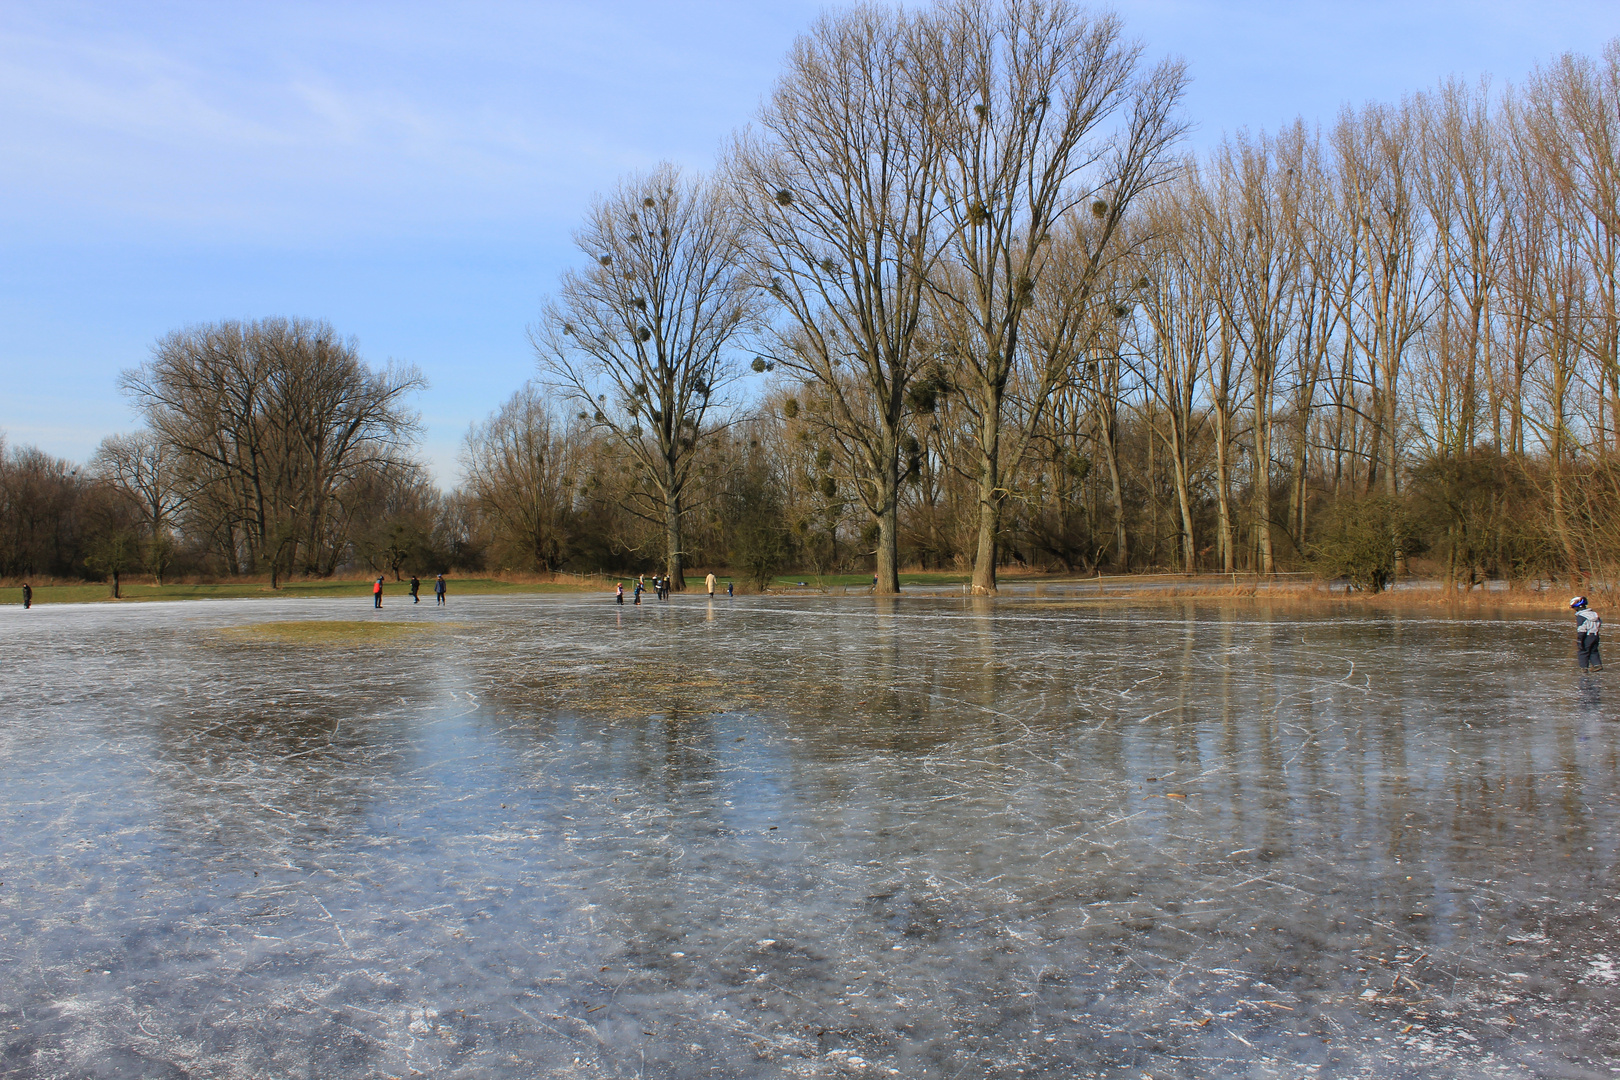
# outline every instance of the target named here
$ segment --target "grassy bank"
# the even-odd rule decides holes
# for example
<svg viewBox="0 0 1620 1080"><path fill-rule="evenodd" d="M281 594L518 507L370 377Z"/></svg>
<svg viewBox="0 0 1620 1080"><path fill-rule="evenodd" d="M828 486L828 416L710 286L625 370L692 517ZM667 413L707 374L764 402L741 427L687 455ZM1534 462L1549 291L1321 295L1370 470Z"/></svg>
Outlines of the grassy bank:
<svg viewBox="0 0 1620 1080"><path fill-rule="evenodd" d="M245 580L156 584L149 581L125 580L119 602L262 598L370 598L373 579L295 579L282 582L273 590L267 580ZM498 577L446 578L450 596L611 592L615 584L623 581L628 591L636 576L502 575ZM107 583L70 581L33 583L33 603L42 604L113 602ZM871 576L862 574L810 576L779 576L768 587L771 591L801 588L871 589ZM920 572L901 574L902 585L956 584L968 581L970 575ZM21 582L0 586L0 605L21 604ZM398 582L385 581L385 604L399 598L408 598L408 581ZM702 593L705 571L687 575L687 593ZM739 592L746 590L742 580L731 575L717 575L718 587L722 592L728 582L735 582ZM433 579L423 577L420 590L424 600L431 600Z"/></svg>
<svg viewBox="0 0 1620 1080"><path fill-rule="evenodd" d="M873 576L869 574L831 574L817 575L802 574L778 576L772 579L769 590L802 588L823 589L872 589ZM902 587L909 585L939 585L968 583L972 575L962 573L916 572L902 572L899 576Z"/></svg>
<svg viewBox="0 0 1620 1080"><path fill-rule="evenodd" d="M1567 587L1541 588L1527 586L1463 591L1443 588L1438 582L1422 581L1377 593L1346 591L1343 586L1325 587L1321 582L1262 585L1172 585L1150 588L1112 587L1088 594L1084 588L1069 594L1072 598L1141 603L1196 600L1241 601L1264 605L1367 612L1382 611L1522 612L1567 613L1571 592ZM1620 595L1611 589L1588 587L1584 592L1599 612L1613 611Z"/></svg>
<svg viewBox="0 0 1620 1080"><path fill-rule="evenodd" d="M120 602L258 598L370 598L373 580L286 580L273 590L268 581L235 581L211 583L124 583ZM610 590L612 584L599 581L518 579L484 577L447 579L449 596L540 593L571 593ZM33 585L33 602L40 604L111 602L109 586L103 583L70 582ZM398 582L385 581L385 603L408 599L408 581ZM21 585L0 587L0 604L21 604ZM420 591L425 603L432 601L433 578L423 578Z"/></svg>
<svg viewBox="0 0 1620 1080"><path fill-rule="evenodd" d="M1465 610L1562 610L1568 602L1569 587L1522 586L1462 592L1443 589L1431 581L1379 593L1352 592L1300 577L1263 580L1211 576L1189 579L1176 575L1124 575L1096 578L1020 574L1002 576L1002 585L1036 597L1143 602L1192 599L1247 600L1270 604L1334 605L1350 609L1447 608ZM160 585L140 581L124 583L120 603L209 599L278 598L331 598L367 602L374 579L288 581L273 590L267 581L186 582ZM635 577L506 575L448 579L449 596L608 593L619 580L629 588ZM866 596L872 588L870 574L808 575L776 576L767 588L779 594ZM48 582L34 584L34 603L44 605L70 603L112 603L105 583ZM966 585L971 576L963 573L913 572L900 574L902 586ZM1598 611L1619 611L1620 592L1590 585L1585 589ZM385 606L408 601L408 582L385 582ZM0 605L21 605L20 583L0 587ZM703 594L703 573L689 574L687 595ZM719 591L735 580L739 593L755 591L733 576L717 576ZM422 602L432 603L432 579L422 579Z"/></svg>

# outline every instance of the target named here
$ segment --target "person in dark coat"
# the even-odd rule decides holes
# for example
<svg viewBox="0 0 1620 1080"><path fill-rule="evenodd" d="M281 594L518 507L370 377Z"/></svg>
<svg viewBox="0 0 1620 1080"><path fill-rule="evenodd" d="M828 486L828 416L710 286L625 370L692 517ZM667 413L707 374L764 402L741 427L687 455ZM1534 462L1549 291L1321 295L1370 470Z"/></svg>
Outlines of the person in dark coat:
<svg viewBox="0 0 1620 1080"><path fill-rule="evenodd" d="M25 583L22 586L22 599L25 610L31 608L32 596L31 584Z"/></svg>
<svg viewBox="0 0 1620 1080"><path fill-rule="evenodd" d="M414 575L410 580L409 593L414 603L419 603L419 595L420 583L418 577Z"/></svg>
<svg viewBox="0 0 1620 1080"><path fill-rule="evenodd" d="M435 587L436 605L444 605L446 602L446 584L444 576L441 572L437 577L435 583Z"/></svg>
<svg viewBox="0 0 1620 1080"><path fill-rule="evenodd" d="M1581 670L1601 670L1599 643L1601 619L1588 605L1587 599L1583 596L1575 596L1570 602L1570 607L1576 612L1577 624L1577 662Z"/></svg>

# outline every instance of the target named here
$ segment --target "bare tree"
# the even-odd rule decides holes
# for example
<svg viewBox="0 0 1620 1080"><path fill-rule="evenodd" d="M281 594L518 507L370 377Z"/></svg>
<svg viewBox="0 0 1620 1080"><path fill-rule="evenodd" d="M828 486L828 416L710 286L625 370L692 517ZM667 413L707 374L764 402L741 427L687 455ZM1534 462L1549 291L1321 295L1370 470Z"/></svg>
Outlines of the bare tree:
<svg viewBox="0 0 1620 1080"><path fill-rule="evenodd" d="M863 466L854 480L857 494L877 526L876 571L878 594L898 593L898 515L909 386L931 359L924 346L928 281L947 236L937 220L941 179L938 110L959 96L951 84L959 73L936 68L928 17L873 6L825 16L793 46L784 72L755 129L738 138L727 168L747 231L755 283L774 297L785 319L774 353L782 367L825 391L824 421Z"/></svg>
<svg viewBox="0 0 1620 1080"><path fill-rule="evenodd" d="M1213 429L1217 523L1217 545L1224 573L1235 572L1237 523L1232 494L1237 415L1243 403L1247 382L1246 366L1241 362L1238 306L1235 302L1237 267L1215 235L1215 224L1209 211L1207 194L1196 188L1198 202L1194 211L1205 220L1202 227L1210 231L1211 241L1200 249L1209 294L1214 300L1216 324L1214 343L1207 354L1205 379L1209 395L1209 414Z"/></svg>
<svg viewBox="0 0 1620 1080"><path fill-rule="evenodd" d="M1192 447L1206 422L1202 384L1216 330L1216 302L1210 291L1211 279L1207 272L1212 238L1189 190L1191 176L1178 187L1168 188L1147 207L1145 227L1150 236L1132 265L1136 296L1152 339L1140 351L1146 360L1142 379L1165 410L1165 428L1162 434L1169 452L1180 520L1183 571L1193 573L1196 567Z"/></svg>
<svg viewBox="0 0 1620 1080"><path fill-rule="evenodd" d="M1454 81L1443 84L1435 95L1416 98L1420 127L1419 192L1434 230L1436 269L1436 302L1431 351L1439 361L1427 388L1433 405L1429 418L1439 455L1454 457L1467 453L1479 436L1480 395L1487 385L1491 343L1490 306L1502 257L1501 232L1504 208L1498 129L1490 114L1487 85L1472 89Z"/></svg>
<svg viewBox="0 0 1620 1080"><path fill-rule="evenodd" d="M1296 314L1296 284L1303 257L1300 232L1295 226L1301 181L1298 170L1281 161L1287 145L1263 136L1255 139L1229 140L1217 153L1209 204L1210 229L1232 271L1229 323L1243 347L1247 364L1251 407L1253 462L1252 486L1259 573L1274 571L1270 469L1273 461L1272 431L1275 391ZM1300 139L1299 129L1288 133L1287 140Z"/></svg>
<svg viewBox="0 0 1620 1080"><path fill-rule="evenodd" d="M565 561L568 521L579 479L578 438L571 438L535 386L527 383L494 415L468 432L462 455L465 489L476 501L478 508L493 522L503 544L521 552L528 565L546 570L557 570Z"/></svg>
<svg viewBox="0 0 1620 1080"><path fill-rule="evenodd" d="M1071 0L959 0L937 12L937 68L962 72L951 97L932 112L942 152L941 220L949 226L950 244L932 286L939 322L957 362L956 380L971 413L977 450L978 532L972 589L975 594L995 594L998 539L1003 505L1046 401L1067 372L1049 367L1024 380L1023 425L1007 432L1007 399L1018 359L1023 318L1047 268L1054 231L1075 209L1093 207L1098 223L1066 257L1080 261L1068 274L1072 303L1088 306L1114 237L1134 198L1170 174L1168 150L1185 128L1173 115L1186 83L1183 67L1169 60L1149 72L1140 72L1140 45L1125 39L1115 16L1091 17Z"/></svg>
<svg viewBox="0 0 1620 1080"><path fill-rule="evenodd" d="M1517 121L1543 177L1550 179L1566 208L1563 216L1579 241L1581 261L1591 280L1594 322L1584 347L1596 364L1601 385L1598 421L1600 445L1609 443L1603 413L1605 400L1614 431L1613 447L1620 451L1620 42L1620 38L1606 44L1600 61L1570 53L1535 74L1526 88Z"/></svg>
<svg viewBox="0 0 1620 1080"><path fill-rule="evenodd" d="M332 531L338 490L370 471L410 467L410 447L419 429L416 415L405 408L405 397L426 384L414 367L392 367L373 372L360 358L354 341L342 339L325 323L276 318L250 323L227 322L174 332L157 342L150 362L123 375L122 383L157 436L182 454L190 474L216 489L212 500L228 518L231 532L241 526L249 562L269 570L273 587L294 568L317 574L331 573L343 549Z"/></svg>
<svg viewBox="0 0 1620 1080"><path fill-rule="evenodd" d="M683 515L687 512L700 445L713 434L712 418L723 408L726 390L741 373L732 352L751 328L758 304L741 267L738 221L715 189L704 181L683 178L673 166L666 165L626 181L615 193L597 202L575 240L590 261L585 270L569 272L531 337L544 377L579 407L581 418L609 433L636 463L649 490L637 491L631 509L663 526L666 568L674 590L684 589Z"/></svg>
<svg viewBox="0 0 1620 1080"><path fill-rule="evenodd" d="M1408 351L1430 316L1435 283L1435 264L1424 234L1426 222L1417 193L1418 148L1412 106L1396 109L1370 104L1359 115L1346 110L1334 133L1343 185L1347 194L1345 209L1358 217L1361 228L1350 235L1362 245L1365 279L1347 324L1369 366L1372 422L1376 433L1375 467L1368 480L1382 485L1384 495L1393 497L1398 490L1400 470L1402 367Z"/></svg>
<svg viewBox="0 0 1620 1080"><path fill-rule="evenodd" d="M144 561L159 585L173 558L172 530L186 502L185 483L178 451L163 441L154 431L147 429L135 433L109 436L103 440L92 461L92 468L104 482L119 490L138 508L145 537Z"/></svg>

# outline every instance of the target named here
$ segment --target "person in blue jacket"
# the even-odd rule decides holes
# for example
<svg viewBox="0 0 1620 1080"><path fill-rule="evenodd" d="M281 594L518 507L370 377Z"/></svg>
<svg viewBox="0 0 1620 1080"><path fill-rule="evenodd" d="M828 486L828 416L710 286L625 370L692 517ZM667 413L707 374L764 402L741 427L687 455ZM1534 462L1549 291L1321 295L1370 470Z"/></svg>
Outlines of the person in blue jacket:
<svg viewBox="0 0 1620 1080"><path fill-rule="evenodd" d="M1581 670L1601 670L1599 647L1601 620L1597 613L1591 610L1585 596L1575 596L1570 602L1570 607L1576 612L1577 624L1577 657L1578 665Z"/></svg>

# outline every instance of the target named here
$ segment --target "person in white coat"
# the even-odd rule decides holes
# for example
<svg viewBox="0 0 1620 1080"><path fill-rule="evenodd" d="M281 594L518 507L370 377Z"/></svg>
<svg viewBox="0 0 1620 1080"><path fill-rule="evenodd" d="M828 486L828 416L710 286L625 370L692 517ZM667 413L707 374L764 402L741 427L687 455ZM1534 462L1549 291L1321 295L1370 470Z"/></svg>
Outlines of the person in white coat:
<svg viewBox="0 0 1620 1080"><path fill-rule="evenodd" d="M1599 649L1601 618L1589 607L1587 599L1583 596L1575 596L1570 602L1570 607L1576 612L1577 622L1577 657L1578 665L1581 670L1602 670Z"/></svg>

